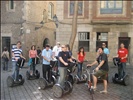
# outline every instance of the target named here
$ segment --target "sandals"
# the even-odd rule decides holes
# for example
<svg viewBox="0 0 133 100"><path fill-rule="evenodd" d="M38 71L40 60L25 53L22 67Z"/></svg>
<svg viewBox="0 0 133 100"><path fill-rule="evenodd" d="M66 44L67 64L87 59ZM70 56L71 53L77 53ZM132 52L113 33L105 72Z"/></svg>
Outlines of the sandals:
<svg viewBox="0 0 133 100"><path fill-rule="evenodd" d="M103 91L105 90L101 91L100 92L100 93L107 94L107 91Z"/></svg>

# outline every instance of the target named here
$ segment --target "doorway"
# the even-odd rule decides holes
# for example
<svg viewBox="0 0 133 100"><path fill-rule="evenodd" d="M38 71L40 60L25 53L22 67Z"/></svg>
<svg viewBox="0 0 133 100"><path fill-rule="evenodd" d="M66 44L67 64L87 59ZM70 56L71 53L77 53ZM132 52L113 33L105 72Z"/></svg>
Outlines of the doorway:
<svg viewBox="0 0 133 100"><path fill-rule="evenodd" d="M130 63L130 37L119 37L118 41L119 40L118 44L119 42L118 50L120 48L120 44L123 43L124 43L125 47L128 51L128 56L129 54L128 59L128 63Z"/></svg>
<svg viewBox="0 0 133 100"><path fill-rule="evenodd" d="M48 38L45 38L43 42L43 46L45 49L46 44L50 44L50 42Z"/></svg>

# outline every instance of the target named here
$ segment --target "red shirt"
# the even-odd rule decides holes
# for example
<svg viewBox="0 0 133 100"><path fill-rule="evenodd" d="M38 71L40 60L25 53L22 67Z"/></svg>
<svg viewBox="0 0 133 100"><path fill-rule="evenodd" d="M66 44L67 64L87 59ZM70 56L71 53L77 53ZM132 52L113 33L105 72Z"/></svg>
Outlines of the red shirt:
<svg viewBox="0 0 133 100"><path fill-rule="evenodd" d="M30 50L29 52L29 56L30 58L34 58L37 57L37 51L35 50Z"/></svg>
<svg viewBox="0 0 133 100"><path fill-rule="evenodd" d="M118 51L118 57L120 58L124 57L128 54L128 50L125 48L121 49L121 47ZM127 58L123 58L125 59L121 59L121 62L126 62L127 60Z"/></svg>
<svg viewBox="0 0 133 100"><path fill-rule="evenodd" d="M83 62L85 57L85 52L84 55L81 55L79 52L78 54L78 60L81 62Z"/></svg>

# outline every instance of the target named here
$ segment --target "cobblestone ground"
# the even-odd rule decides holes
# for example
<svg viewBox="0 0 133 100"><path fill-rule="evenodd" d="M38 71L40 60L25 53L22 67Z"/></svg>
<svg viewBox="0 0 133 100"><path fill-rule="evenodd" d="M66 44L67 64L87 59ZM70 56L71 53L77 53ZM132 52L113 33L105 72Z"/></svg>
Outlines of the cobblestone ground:
<svg viewBox="0 0 133 100"><path fill-rule="evenodd" d="M78 84L74 84L73 90L71 94L65 95L62 98L58 99L53 96L52 92L52 88L48 88L44 90L38 90L38 80L27 80L26 77L26 72L28 69L28 67L26 67L22 69L21 68L20 73L24 75L25 79L25 81L24 85L20 86L12 87L14 88L7 87L7 85L6 80L9 75L11 75L12 72L10 71L1 71L1 100L91 100L91 98L89 92L87 91L87 87L84 83ZM111 66L110 67L109 76L108 93L109 94L100 94L99 91L103 89L103 85L102 83L98 83L98 91L95 92L94 96L94 100L133 100L133 67L129 66L127 66L127 71L130 76L130 84L129 86L125 86L117 84L113 84L111 78L111 76L115 73L113 72L117 72L117 67ZM41 64L40 64L35 67L41 72ZM42 77L42 72L41 75ZM10 68L11 70L11 67Z"/></svg>

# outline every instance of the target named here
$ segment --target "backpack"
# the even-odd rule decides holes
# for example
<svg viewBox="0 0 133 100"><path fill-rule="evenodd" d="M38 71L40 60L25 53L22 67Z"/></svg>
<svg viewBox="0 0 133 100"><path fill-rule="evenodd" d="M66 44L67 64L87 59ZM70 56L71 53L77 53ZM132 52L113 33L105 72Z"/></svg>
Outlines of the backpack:
<svg viewBox="0 0 133 100"><path fill-rule="evenodd" d="M10 61L9 60L6 54L4 54L2 58L6 61Z"/></svg>

